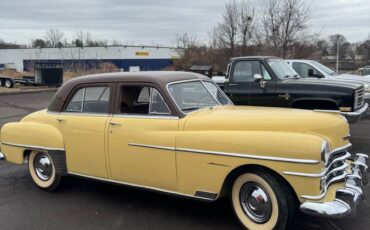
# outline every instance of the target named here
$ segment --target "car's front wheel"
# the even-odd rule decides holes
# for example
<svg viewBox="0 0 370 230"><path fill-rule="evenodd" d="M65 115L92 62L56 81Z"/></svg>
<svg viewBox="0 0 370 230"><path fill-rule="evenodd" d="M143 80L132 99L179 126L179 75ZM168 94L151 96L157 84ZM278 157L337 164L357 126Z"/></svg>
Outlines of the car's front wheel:
<svg viewBox="0 0 370 230"><path fill-rule="evenodd" d="M28 161L29 170L31 177L34 182L40 189L49 191L53 191L57 189L61 181L61 177L57 173L52 159L50 155L46 152L32 151L29 156Z"/></svg>
<svg viewBox="0 0 370 230"><path fill-rule="evenodd" d="M262 170L242 174L236 178L232 188L232 196L231 198L234 211L240 223L247 229L253 230L257 229L261 230L266 229L266 230L277 229L285 229L288 225L295 210L292 204L293 197L289 197L290 194L274 176Z"/></svg>

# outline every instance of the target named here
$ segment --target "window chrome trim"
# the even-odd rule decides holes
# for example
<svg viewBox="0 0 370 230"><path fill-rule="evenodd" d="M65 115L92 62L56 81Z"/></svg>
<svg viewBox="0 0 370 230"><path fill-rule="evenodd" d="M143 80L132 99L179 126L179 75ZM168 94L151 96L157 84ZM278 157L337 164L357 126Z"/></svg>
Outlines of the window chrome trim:
<svg viewBox="0 0 370 230"><path fill-rule="evenodd" d="M108 113L93 113L77 112L62 112L60 113L59 114L59 115L63 115L80 116L87 116L104 117L108 117L112 115Z"/></svg>
<svg viewBox="0 0 370 230"><path fill-rule="evenodd" d="M43 150L60 151L65 151L65 149L61 148L57 148L47 147L31 145L18 144L6 142L1 142L0 144L3 145L11 146L14 147L29 148L39 150Z"/></svg>
<svg viewBox="0 0 370 230"><path fill-rule="evenodd" d="M81 108L81 112L80 110L81 114L84 110L84 104L86 93L86 88L87 87L83 88L83 98Z"/></svg>
<svg viewBox="0 0 370 230"><path fill-rule="evenodd" d="M235 157L252 159L261 160L275 161L284 162L294 163L309 164L316 164L320 162L318 160L304 159L286 158L267 156L262 156L247 154L236 153L224 152L212 151L195 149L183 148L172 147L162 146L155 146L143 144L133 143L128 144L132 146L133 146L149 148L155 148L169 150L174 150L180 152L196 153L214 155Z"/></svg>
<svg viewBox="0 0 370 230"><path fill-rule="evenodd" d="M179 120L179 117L175 116L170 116L162 115L164 116L150 115L143 115L119 114L113 114L113 116L111 117L118 118L130 118L147 119L156 119L173 120Z"/></svg>
<svg viewBox="0 0 370 230"><path fill-rule="evenodd" d="M137 184L130 183L114 180L110 179L106 179L97 177L91 176L86 175L73 172L68 172L68 174L77 176L106 182L124 185L127 186L139 188L156 191L180 196L187 197L200 200L209 201L213 201L217 199L217 197L214 199L198 196L186 194L170 190L163 189L149 186L145 186Z"/></svg>

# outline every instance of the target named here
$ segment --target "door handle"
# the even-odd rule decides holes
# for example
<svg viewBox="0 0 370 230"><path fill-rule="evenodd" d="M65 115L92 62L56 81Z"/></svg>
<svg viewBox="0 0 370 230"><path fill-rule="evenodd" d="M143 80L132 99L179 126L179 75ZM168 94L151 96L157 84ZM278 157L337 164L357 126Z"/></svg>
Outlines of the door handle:
<svg viewBox="0 0 370 230"><path fill-rule="evenodd" d="M121 124L112 122L108 123L112 126L121 126Z"/></svg>
<svg viewBox="0 0 370 230"><path fill-rule="evenodd" d="M239 84L234 83L230 83L229 86L238 86Z"/></svg>

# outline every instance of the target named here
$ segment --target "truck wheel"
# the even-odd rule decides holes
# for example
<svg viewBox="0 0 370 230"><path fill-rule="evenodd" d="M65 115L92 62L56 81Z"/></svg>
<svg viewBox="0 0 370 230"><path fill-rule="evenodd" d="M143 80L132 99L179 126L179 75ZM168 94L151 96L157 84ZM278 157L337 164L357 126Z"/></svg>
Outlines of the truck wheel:
<svg viewBox="0 0 370 230"><path fill-rule="evenodd" d="M256 229L260 230L264 229L268 230L275 229L286 229L292 218L289 218L294 215L295 209L294 204L292 201L293 197L289 197L290 192L284 191L286 190L273 175L261 170L261 171L242 174L235 181L232 188L232 193L231 200L234 211L239 221L244 228L252 230Z"/></svg>
<svg viewBox="0 0 370 230"><path fill-rule="evenodd" d="M13 88L14 86L13 82L11 80L7 79L6 79L4 84L6 88Z"/></svg>
<svg viewBox="0 0 370 230"><path fill-rule="evenodd" d="M29 170L31 177L33 181L40 189L48 191L55 191L58 187L62 178L58 175L57 175L53 161L50 155L46 152L32 151L29 156L28 162Z"/></svg>
<svg viewBox="0 0 370 230"><path fill-rule="evenodd" d="M3 80L0 80L0 87L3 87L4 85Z"/></svg>

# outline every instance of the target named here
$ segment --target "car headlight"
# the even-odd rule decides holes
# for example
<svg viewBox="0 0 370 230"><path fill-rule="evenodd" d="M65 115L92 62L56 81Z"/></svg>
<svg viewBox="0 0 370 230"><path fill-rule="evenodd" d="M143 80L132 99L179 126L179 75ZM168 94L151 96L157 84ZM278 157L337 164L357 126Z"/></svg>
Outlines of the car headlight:
<svg viewBox="0 0 370 230"><path fill-rule="evenodd" d="M325 140L323 140L321 150L321 159L324 164L326 164L327 163L330 156L330 147L329 143Z"/></svg>

